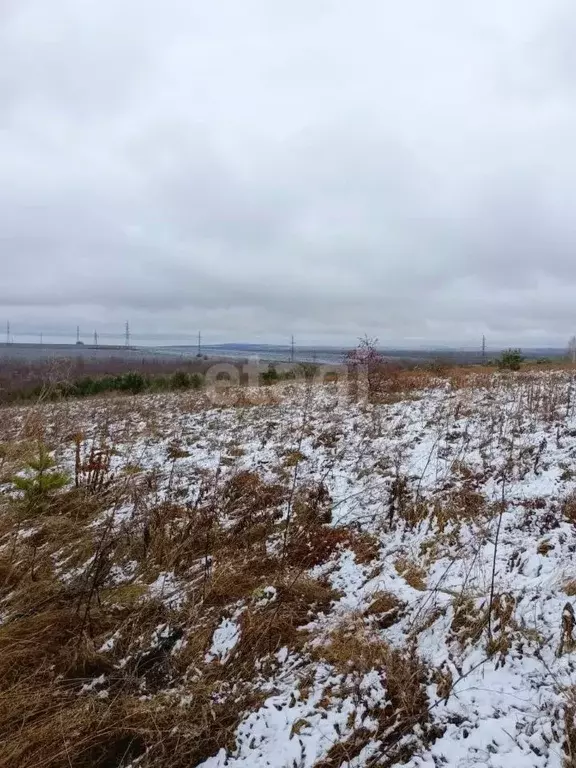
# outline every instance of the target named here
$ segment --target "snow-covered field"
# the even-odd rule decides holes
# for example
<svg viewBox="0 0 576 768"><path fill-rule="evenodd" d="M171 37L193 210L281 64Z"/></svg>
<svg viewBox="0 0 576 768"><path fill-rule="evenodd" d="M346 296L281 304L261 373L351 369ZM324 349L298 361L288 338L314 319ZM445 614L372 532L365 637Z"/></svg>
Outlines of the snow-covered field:
<svg viewBox="0 0 576 768"><path fill-rule="evenodd" d="M124 680L123 695L159 711L177 707L169 756L157 751L168 730L141 727L139 749L127 752L117 765L200 765L210 768L325 768L399 765L513 768L574 765L576 684L572 638L576 576L576 388L567 372L482 377L459 389L443 379L386 403L355 402L332 385L267 392L263 403L215 406L198 395L167 395L46 405L5 411L3 440L7 446L28 445L40 436L63 468L100 501L91 513L74 517L74 528L21 513L3 531L0 554L19 566L31 557L49 560L51 584L93 584L94 621L81 626L101 664L91 678L87 673L73 696L107 706ZM27 576L0 592L0 634L13 625ZM21 503L6 476L6 466L30 475L14 449L5 450L5 505ZM161 620L136 626L132 617L153 601ZM213 719L198 736L198 700ZM102 470L102 486L93 481L94 470ZM235 710L230 722L222 726L223 713ZM77 536L89 529L92 545Z"/></svg>

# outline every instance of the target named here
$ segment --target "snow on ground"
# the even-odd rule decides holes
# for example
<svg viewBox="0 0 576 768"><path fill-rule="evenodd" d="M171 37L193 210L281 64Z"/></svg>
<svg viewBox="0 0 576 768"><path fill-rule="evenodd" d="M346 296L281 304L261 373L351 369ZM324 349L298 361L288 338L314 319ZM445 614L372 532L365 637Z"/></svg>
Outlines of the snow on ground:
<svg viewBox="0 0 576 768"><path fill-rule="evenodd" d="M240 637L240 629L237 623L232 619L224 618L220 624L214 632L211 647L209 651L206 655L206 661L211 661L215 659L225 664L237 643Z"/></svg>
<svg viewBox="0 0 576 768"><path fill-rule="evenodd" d="M570 378L563 373L524 377L494 376L488 385L455 389L444 383L382 405L352 401L329 386L285 392L269 405L196 407L187 397L145 397L133 401L133 412L106 427L114 442L113 470L120 472L128 464L138 473L158 472L157 498L193 502L205 477L227 477L243 470L256 470L266 479L325 484L332 500L332 524L347 524L377 536L380 550L376 561L359 564L353 550L343 549L330 563L318 566L310 575L325 575L339 595L330 611L314 618L306 629L315 637L309 647L319 647L342 622L359 619L388 646L405 649L411 646L428 667L450 681L446 691L432 674L426 685L430 717L438 732L407 758L411 768L482 766L493 768L563 766L564 712L576 674L570 638L562 645L562 614L569 597L566 584L576 579L576 520L563 512L562 503L576 488L576 419ZM384 766L373 710L387 700L386 678L378 668L355 679L356 694L346 693L347 679L327 664L283 650L263 703L244 717L236 733L236 749L217 753L204 762L205 768L312 768L360 727L373 736L346 762L325 765ZM206 660L226 665L241 637L240 609L216 626ZM382 593L393 596L401 607L397 619L380 627L366 615L371 603ZM148 588L157 598L178 601L180 586L169 573L162 573ZM81 425L88 439L97 438L101 429L77 406L70 406L65 418ZM314 680L303 696L298 681L312 664ZM134 511L128 507L117 511L118 530ZM75 456L71 445L60 457L72 469ZM489 602L494 607L488 625L486 619Z"/></svg>

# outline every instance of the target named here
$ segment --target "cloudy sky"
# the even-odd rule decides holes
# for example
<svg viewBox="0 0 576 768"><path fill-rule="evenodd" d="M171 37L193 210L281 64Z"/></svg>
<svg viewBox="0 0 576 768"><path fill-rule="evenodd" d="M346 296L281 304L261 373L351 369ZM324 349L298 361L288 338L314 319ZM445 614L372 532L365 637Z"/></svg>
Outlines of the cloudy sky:
<svg viewBox="0 0 576 768"><path fill-rule="evenodd" d="M477 343L484 332L490 343L563 344L576 329L576 8L573 0L402 0L0 0L0 302L17 340L26 332L74 335L78 322L85 334L121 332L128 318L136 338L183 341L202 327L206 341L285 341L293 332L299 343L350 343L365 331L387 343Z"/></svg>

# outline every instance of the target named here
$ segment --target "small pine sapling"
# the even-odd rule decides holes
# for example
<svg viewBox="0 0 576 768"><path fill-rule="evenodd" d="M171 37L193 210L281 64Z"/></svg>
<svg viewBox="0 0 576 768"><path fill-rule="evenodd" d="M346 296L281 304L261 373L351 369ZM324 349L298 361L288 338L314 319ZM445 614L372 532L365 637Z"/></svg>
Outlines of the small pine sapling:
<svg viewBox="0 0 576 768"><path fill-rule="evenodd" d="M12 478L12 484L23 493L23 500L28 511L40 514L46 512L55 494L69 483L69 478L66 473L56 470L56 463L45 445L39 443L37 455L26 462L27 475L17 475Z"/></svg>

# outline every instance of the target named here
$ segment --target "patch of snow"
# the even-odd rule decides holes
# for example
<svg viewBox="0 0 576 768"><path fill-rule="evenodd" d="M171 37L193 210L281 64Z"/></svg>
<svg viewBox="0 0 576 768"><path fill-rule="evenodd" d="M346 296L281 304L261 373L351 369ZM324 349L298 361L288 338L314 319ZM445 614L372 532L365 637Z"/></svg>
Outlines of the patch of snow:
<svg viewBox="0 0 576 768"><path fill-rule="evenodd" d="M182 587L176 579L174 573L170 572L161 572L153 583L148 585L148 590L150 595L161 600L167 605L176 609L180 608L183 604L185 600L185 594Z"/></svg>
<svg viewBox="0 0 576 768"><path fill-rule="evenodd" d="M236 621L225 618L216 629L213 635L211 647L207 653L205 659L207 663L217 659L221 663L225 664L240 638L240 629Z"/></svg>

